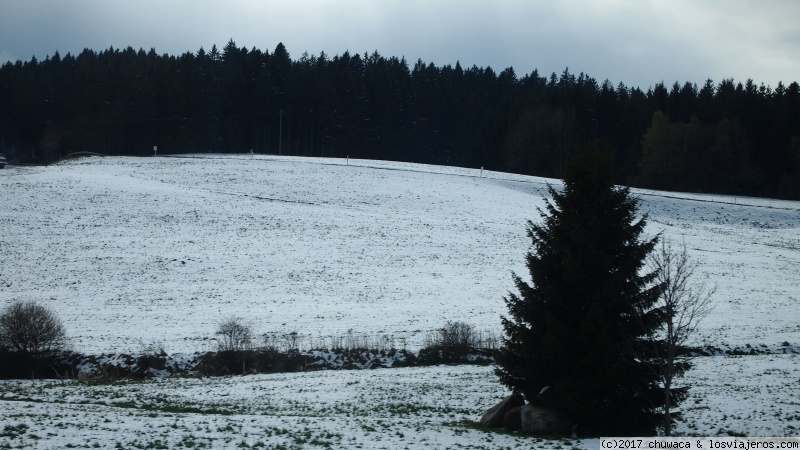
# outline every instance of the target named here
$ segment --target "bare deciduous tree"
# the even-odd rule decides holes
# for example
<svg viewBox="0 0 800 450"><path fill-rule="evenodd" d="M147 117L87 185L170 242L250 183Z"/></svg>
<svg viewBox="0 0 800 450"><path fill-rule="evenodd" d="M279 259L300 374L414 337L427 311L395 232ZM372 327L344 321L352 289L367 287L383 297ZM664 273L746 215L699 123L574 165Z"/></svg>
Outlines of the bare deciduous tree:
<svg viewBox="0 0 800 450"><path fill-rule="evenodd" d="M253 349L253 334L252 327L244 321L241 317L235 316L230 316L219 323L216 334L221 336L218 340L218 350L221 352L241 352L242 374L246 373L247 359L247 353Z"/></svg>
<svg viewBox="0 0 800 450"><path fill-rule="evenodd" d="M245 323L242 318L235 316L231 316L219 323L216 334L221 336L218 340L218 347L219 351L243 351L252 349L253 332L251 327Z"/></svg>
<svg viewBox="0 0 800 450"><path fill-rule="evenodd" d="M0 348L6 348L10 350L37 356L53 351L62 350L66 342L66 334L60 319L49 309L33 301L17 301L6 308L0 315Z"/></svg>
<svg viewBox="0 0 800 450"><path fill-rule="evenodd" d="M660 366L658 372L664 387L665 400L664 407L664 434L669 436L671 432L671 415L672 383L675 377L680 375L689 367L687 356L681 352L690 337L694 334L700 321L712 311L711 298L716 290L716 286L708 287L704 282L693 279L698 264L690 258L685 242L676 250L668 240L662 242L660 248L651 254L647 262L650 269L657 274L657 281L664 287L657 307L661 309L666 318L660 338L662 346L656 350Z"/></svg>

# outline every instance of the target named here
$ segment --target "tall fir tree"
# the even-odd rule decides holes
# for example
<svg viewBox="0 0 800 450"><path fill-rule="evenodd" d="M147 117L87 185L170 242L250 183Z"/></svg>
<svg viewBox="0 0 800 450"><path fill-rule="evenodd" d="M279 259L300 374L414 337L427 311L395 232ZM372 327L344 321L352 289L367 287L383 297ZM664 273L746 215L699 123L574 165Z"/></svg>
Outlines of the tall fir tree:
<svg viewBox="0 0 800 450"><path fill-rule="evenodd" d="M513 274L518 293L510 293L505 299L509 312L502 320L506 336L498 355L496 372L503 384L524 396L529 403L552 408L568 415L577 423L579 435L643 435L655 433L664 399L659 383L652 348L659 343L648 339L663 323L663 316L655 306L662 288L651 273L643 274L646 258L654 248L657 238L643 239L646 216L637 217L638 202L625 187L614 187L610 158L604 154L588 153L571 159L565 174L563 191L549 190L553 200L548 202L541 223L528 222L527 232L533 247L526 257L532 284Z"/></svg>

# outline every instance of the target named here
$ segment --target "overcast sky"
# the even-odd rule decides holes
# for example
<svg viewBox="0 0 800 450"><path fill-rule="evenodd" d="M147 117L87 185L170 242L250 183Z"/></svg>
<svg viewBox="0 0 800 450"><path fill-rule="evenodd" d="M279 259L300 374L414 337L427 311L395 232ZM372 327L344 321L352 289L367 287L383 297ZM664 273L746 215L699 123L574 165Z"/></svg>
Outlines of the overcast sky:
<svg viewBox="0 0 800 450"><path fill-rule="evenodd" d="M662 80L667 83L691 81L701 85L708 77L717 82L726 77L742 82L749 78L774 87L779 82L800 81L800 0L357 0L141 0L124 2L113 0L0 0L0 62L41 59L56 52L77 54L86 47L98 51L111 47L155 48L158 53L179 54L217 45L221 49L232 38L238 46L272 51L282 41L294 59L323 51L330 55L379 51L383 56L404 56L411 66L418 59L437 65L490 66L497 72L512 66L519 77L537 68L542 76L567 69L576 74L583 72L599 80L647 88Z"/></svg>

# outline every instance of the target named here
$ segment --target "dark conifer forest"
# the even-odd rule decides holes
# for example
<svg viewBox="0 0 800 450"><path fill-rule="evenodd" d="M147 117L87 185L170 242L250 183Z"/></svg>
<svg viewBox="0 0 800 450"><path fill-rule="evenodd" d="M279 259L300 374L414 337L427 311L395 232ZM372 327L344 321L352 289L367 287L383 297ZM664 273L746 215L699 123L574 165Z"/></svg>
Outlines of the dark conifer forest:
<svg viewBox="0 0 800 450"><path fill-rule="evenodd" d="M98 52L86 49L77 55L55 53L43 60L9 62L0 67L0 141L10 163L51 163L73 152L93 152L111 155L152 155L154 145L160 153L207 152L249 152L290 155L365 158L473 167L552 177L560 176L570 156L589 149L612 151L619 184L659 189L800 199L800 87L797 82L769 87L751 80L708 80L700 86L690 82L669 84L656 81L647 90L595 79L585 73L517 74L511 67L498 72L489 67L444 66L369 53L303 55L295 60L281 43L272 52L237 47L232 39L221 51L215 47L176 56L141 50L111 48Z"/></svg>

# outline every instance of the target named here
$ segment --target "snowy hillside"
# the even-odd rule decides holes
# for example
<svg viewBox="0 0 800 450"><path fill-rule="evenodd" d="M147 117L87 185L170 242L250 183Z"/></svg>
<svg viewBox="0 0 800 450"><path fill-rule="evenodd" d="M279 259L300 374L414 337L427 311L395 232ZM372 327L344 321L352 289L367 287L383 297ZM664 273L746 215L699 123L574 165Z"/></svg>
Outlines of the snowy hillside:
<svg viewBox="0 0 800 450"><path fill-rule="evenodd" d="M513 287L510 271L524 275L525 220L537 220L548 180L475 170L370 161L199 155L195 158L89 158L47 167L12 167L1 172L0 307L16 299L35 299L52 307L63 320L76 350L87 353L135 352L152 343L163 343L170 353L213 349L215 327L221 318L235 313L250 320L258 333L296 331L315 339L352 332L387 337L397 345L418 348L426 333L454 319L499 332L499 317L506 311L501 297ZM256 375L230 378L170 378L141 383L92 384L75 381L0 381L0 447L19 448L243 448L599 448L599 440L552 440L478 430L471 423L507 393L488 366L442 366ZM800 344L800 202L637 191L649 220L648 233L686 242L693 257L701 263L697 279L717 284L714 314L703 323L697 341L726 348L765 346L772 350ZM698 357L685 379L693 385L674 431L681 436L796 436L800 426L800 354Z"/></svg>
<svg viewBox="0 0 800 450"><path fill-rule="evenodd" d="M151 342L163 343L171 353L212 349L215 326L223 317L235 314L249 319L258 333L296 331L315 339L341 335L349 331L387 337L399 346L419 347L425 334L449 320L462 320L499 333L499 317L506 312L502 297L512 288L511 271L524 275L523 255L528 249L524 221L537 219L549 180L476 170L373 161L208 155L191 158L87 158L48 167L13 167L0 173L2 248L0 255L0 302L4 305L15 299L35 299L53 308L62 317L75 349L87 353L134 351ZM709 282L717 284L716 310L703 326L698 342L727 346L800 344L800 203L769 200L639 191L642 212L650 215L648 234L661 233L675 241L685 240Z"/></svg>

